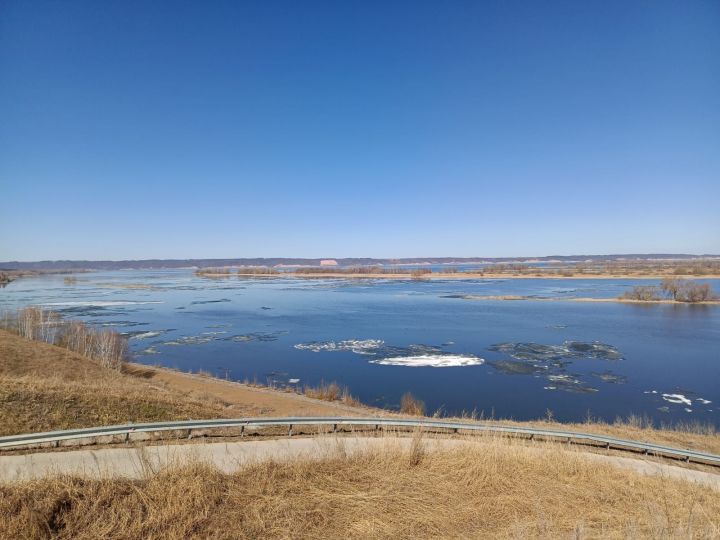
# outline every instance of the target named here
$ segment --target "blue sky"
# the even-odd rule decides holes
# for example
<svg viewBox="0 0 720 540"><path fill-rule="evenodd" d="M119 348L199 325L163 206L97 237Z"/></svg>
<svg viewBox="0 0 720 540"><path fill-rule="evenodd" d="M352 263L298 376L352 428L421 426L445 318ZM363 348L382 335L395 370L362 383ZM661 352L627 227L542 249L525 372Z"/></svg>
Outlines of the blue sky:
<svg viewBox="0 0 720 540"><path fill-rule="evenodd" d="M648 252L720 253L720 5L717 1L479 2L370 1L134 2L4 0L0 5L0 260L293 256L310 257L496 256Z"/></svg>

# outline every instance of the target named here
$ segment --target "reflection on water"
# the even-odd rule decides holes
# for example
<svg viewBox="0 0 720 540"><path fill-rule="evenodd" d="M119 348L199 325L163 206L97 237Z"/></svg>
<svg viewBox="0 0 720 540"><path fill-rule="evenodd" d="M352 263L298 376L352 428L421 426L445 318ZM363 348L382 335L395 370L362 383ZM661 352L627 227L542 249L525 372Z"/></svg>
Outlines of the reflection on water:
<svg viewBox="0 0 720 540"><path fill-rule="evenodd" d="M633 413L646 415L665 422L697 420L720 425L720 415L714 406L720 399L720 306L659 305L565 302L461 301L457 298L497 296L571 298L586 297L615 298L637 284L656 284L654 280L544 280L538 279L428 280L241 278L211 280L195 277L190 270L140 271L84 273L73 284L65 284L59 275L17 280L0 291L0 310L27 305L46 305L68 316L126 333L135 359L187 370L202 369L230 379L271 380L276 384L301 385L337 380L365 402L394 408L407 390L426 402L430 410L441 408L448 412L475 411L520 419L540 418L548 408L561 420L581 420L589 414L610 420Z"/></svg>

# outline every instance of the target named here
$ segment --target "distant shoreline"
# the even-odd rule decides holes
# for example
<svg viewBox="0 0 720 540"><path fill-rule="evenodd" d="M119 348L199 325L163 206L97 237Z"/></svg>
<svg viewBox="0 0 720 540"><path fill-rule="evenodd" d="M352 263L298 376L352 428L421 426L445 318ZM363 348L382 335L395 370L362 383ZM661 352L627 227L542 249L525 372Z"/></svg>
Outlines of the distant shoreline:
<svg viewBox="0 0 720 540"><path fill-rule="evenodd" d="M716 274L704 275L697 275L687 274L681 275L656 273L652 274L577 274L571 275L539 274L511 274L495 273L463 272L452 273L434 272L417 276L410 273L369 273L365 274L335 273L325 272L309 273L282 272L274 274L258 274L237 272L230 274L203 274L203 277L218 278L244 277L318 279L326 278L363 279L376 279L417 280L440 279L460 280L473 279L551 279L555 280L572 279L662 279L668 277L683 279L720 279L720 275Z"/></svg>
<svg viewBox="0 0 720 540"><path fill-rule="evenodd" d="M650 300L640 300L620 298L565 297L541 297L529 296L507 295L466 295L457 297L460 299L479 301L529 301L584 302L616 303L637 304L646 304L650 305L657 304L700 305L720 305L720 300L712 300L696 302L684 302L670 299Z"/></svg>

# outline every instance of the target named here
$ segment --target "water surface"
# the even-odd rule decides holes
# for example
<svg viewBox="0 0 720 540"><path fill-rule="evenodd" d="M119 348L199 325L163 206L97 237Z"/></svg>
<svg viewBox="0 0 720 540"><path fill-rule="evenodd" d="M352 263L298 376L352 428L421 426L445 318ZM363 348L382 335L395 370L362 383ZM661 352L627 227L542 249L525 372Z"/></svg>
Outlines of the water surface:
<svg viewBox="0 0 720 540"><path fill-rule="evenodd" d="M631 414L645 414L659 422L700 421L720 425L720 306L656 305L605 303L466 300L467 295L505 295L555 297L616 297L636 284L655 284L657 280L581 279L431 280L427 281L268 278L207 279L194 276L191 270L97 272L77 275L77 284L65 284L62 275L19 280L0 290L0 310L41 304L95 325L112 327L129 335L131 351L136 361L194 371L201 369L235 380L249 379L281 385L313 385L323 381L337 381L366 403L394 408L407 390L426 402L429 411L441 409L449 414L473 411L498 418L535 419L549 411L561 421L576 421L591 416L608 420ZM720 280L709 280L718 291Z"/></svg>

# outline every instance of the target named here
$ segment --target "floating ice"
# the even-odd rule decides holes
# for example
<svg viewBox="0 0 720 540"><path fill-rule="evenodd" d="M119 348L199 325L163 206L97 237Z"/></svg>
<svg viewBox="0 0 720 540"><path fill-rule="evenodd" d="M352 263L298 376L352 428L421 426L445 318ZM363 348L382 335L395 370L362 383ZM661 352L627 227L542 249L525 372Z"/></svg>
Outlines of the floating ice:
<svg viewBox="0 0 720 540"><path fill-rule="evenodd" d="M692 409L685 407L687 408L684 408L685 411L689 413L693 412L692 411Z"/></svg>
<svg viewBox="0 0 720 540"><path fill-rule="evenodd" d="M701 398L697 398L696 401L700 402L702 404L708 404L712 403L712 401L705 399Z"/></svg>
<svg viewBox="0 0 720 540"><path fill-rule="evenodd" d="M207 304L220 303L231 302L231 300L230 299L222 298L224 299L210 300L200 300L191 302L191 305L200 305Z"/></svg>
<svg viewBox="0 0 720 540"><path fill-rule="evenodd" d="M301 350L309 350L314 352L327 351L350 351L357 354L373 354L378 349L384 346L384 341L375 339L359 340L352 339L336 342L332 341L318 342L313 342L297 344L294 347Z"/></svg>
<svg viewBox="0 0 720 540"><path fill-rule="evenodd" d="M292 378L288 380L289 385L290 384L296 384L300 382L300 379L298 378Z"/></svg>
<svg viewBox="0 0 720 540"><path fill-rule="evenodd" d="M620 375L615 374L609 371L600 373L596 372L592 372L591 375L605 382L615 384L623 384L627 382L627 377Z"/></svg>
<svg viewBox="0 0 720 540"><path fill-rule="evenodd" d="M146 332L141 332L134 334L129 337L130 340L136 340L147 339L159 336L166 331L148 331Z"/></svg>
<svg viewBox="0 0 720 540"><path fill-rule="evenodd" d="M681 394L662 394L662 399L671 403L679 404L692 405L691 400Z"/></svg>
<svg viewBox="0 0 720 540"><path fill-rule="evenodd" d="M514 360L501 360L490 363L493 367L504 373L513 375L517 374L522 375L526 375L535 373L545 371L545 366L539 366L526 362Z"/></svg>
<svg viewBox="0 0 720 540"><path fill-rule="evenodd" d="M413 367L460 367L478 365L484 364L484 360L473 355L434 354L429 355L407 356L394 357L370 360L370 363L385 365Z"/></svg>
<svg viewBox="0 0 720 540"><path fill-rule="evenodd" d="M69 307L101 307L124 306L134 305L157 304L162 304L162 301L70 301L66 302L49 302L40 305L46 306Z"/></svg>
<svg viewBox="0 0 720 540"><path fill-rule="evenodd" d="M557 360L565 358L589 358L611 360L617 360L622 359L622 354L614 346L597 342L564 341L562 345L548 345L530 342L510 343L503 343L492 345L488 350L507 353L515 359L524 360L536 360L540 361Z"/></svg>
<svg viewBox="0 0 720 540"><path fill-rule="evenodd" d="M258 332L231 336L226 338L221 339L231 341L238 342L243 342L256 341L265 342L276 341L280 335L287 334L287 331L278 331L274 332Z"/></svg>
<svg viewBox="0 0 720 540"><path fill-rule="evenodd" d="M213 336L184 336L176 340L168 341L163 343L163 345L175 346L186 345L195 345L207 343L213 340Z"/></svg>

